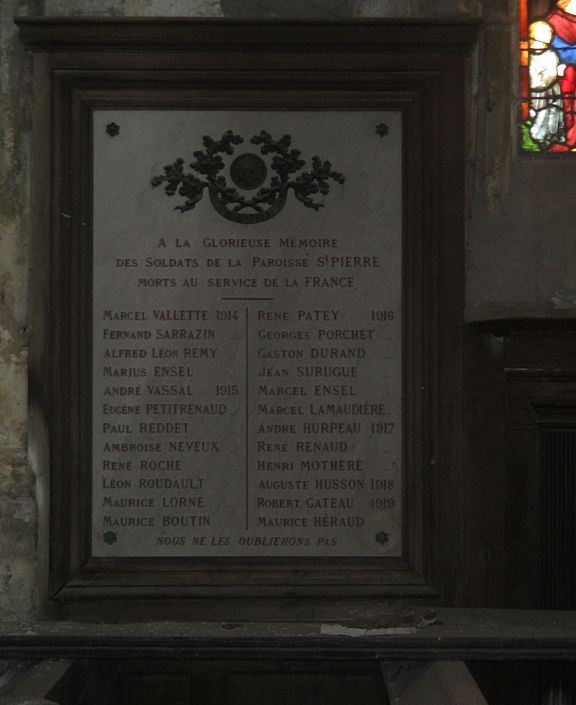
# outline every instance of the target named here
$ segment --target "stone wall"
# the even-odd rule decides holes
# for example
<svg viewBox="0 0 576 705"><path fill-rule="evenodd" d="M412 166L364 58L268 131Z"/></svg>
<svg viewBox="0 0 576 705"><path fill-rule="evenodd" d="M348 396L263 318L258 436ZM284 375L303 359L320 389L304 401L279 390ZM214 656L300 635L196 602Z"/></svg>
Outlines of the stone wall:
<svg viewBox="0 0 576 705"><path fill-rule="evenodd" d="M27 460L27 365L28 219L34 206L29 199L31 111L31 57L20 47L12 20L14 15L79 16L140 16L163 15L178 16L273 17L292 16L341 18L370 16L445 17L483 17L484 33L473 63L472 128L469 137L469 204L467 234L467 315L469 319L515 315L567 315L576 303L576 239L573 234L571 194L576 173L576 160L526 160L516 156L513 95L515 89L514 0L2 0L0 7L0 349L0 618L19 618L36 610L36 543L37 505L44 500L35 496L34 463Z"/></svg>
<svg viewBox="0 0 576 705"><path fill-rule="evenodd" d="M31 86L30 59L19 45L12 22L12 14L33 14L39 12L41 3L9 1L0 5L1 18L0 33L0 613L18 614L27 612L33 603L35 560L36 508L34 498L34 479L27 462L26 442L27 412L27 346L28 216L30 209L28 195L30 176Z"/></svg>

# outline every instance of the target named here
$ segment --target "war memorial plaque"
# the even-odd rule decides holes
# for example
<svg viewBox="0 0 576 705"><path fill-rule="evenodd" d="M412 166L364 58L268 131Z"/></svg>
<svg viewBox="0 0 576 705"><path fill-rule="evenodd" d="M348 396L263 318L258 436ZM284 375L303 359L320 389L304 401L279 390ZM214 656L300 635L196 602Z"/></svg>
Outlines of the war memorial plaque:
<svg viewBox="0 0 576 705"><path fill-rule="evenodd" d="M403 125L401 112L365 110L267 111L181 110L95 110L93 115L92 552L95 557L396 557L402 554L402 170Z"/></svg>
<svg viewBox="0 0 576 705"><path fill-rule="evenodd" d="M447 603L456 595L465 543L463 528L465 485L463 329L466 58L477 32L472 25L370 19L346 22L155 18L18 18L24 44L39 54L35 67L33 268L30 364L30 451L44 503L41 517L47 600L56 613L92 619L95 601L109 614L163 618L199 609L194 598L208 599L223 620L243 616L242 601L229 611L235 599L441 598Z"/></svg>

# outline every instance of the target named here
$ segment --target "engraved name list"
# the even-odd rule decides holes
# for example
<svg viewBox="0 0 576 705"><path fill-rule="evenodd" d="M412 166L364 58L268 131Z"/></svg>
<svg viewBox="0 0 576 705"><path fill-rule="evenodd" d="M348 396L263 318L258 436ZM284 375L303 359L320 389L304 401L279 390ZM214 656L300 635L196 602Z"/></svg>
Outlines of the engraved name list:
<svg viewBox="0 0 576 705"><path fill-rule="evenodd" d="M364 111L114 111L94 113L94 174L92 542L95 556L176 556L363 557L396 556L401 554L402 410L402 128L400 113Z"/></svg>

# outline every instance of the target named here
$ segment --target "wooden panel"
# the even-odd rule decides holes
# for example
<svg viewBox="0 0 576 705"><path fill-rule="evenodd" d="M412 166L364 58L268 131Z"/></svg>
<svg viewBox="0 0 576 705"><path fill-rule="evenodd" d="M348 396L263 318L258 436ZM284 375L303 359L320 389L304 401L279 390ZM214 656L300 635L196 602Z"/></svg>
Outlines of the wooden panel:
<svg viewBox="0 0 576 705"><path fill-rule="evenodd" d="M168 702L174 705L189 705L199 702L197 697L192 698L190 679L183 676L153 674L154 666L152 662L148 667L152 674L126 677L123 684L123 701L125 705L160 705Z"/></svg>
<svg viewBox="0 0 576 705"><path fill-rule="evenodd" d="M542 607L550 590L572 591L569 559L573 530L570 507L574 505L574 491L569 467L571 462L566 455L571 429L576 428L576 370L573 353L576 329L572 320L536 320L485 322L474 327L487 333L478 339L469 359L474 371L485 369L479 378L487 380L483 390L477 385L473 395L467 398L469 425L467 441L472 460L468 480L472 492L481 486L483 501L496 510L490 515L484 514L485 536L482 533L481 521L470 508L472 537L485 558L479 564L485 567L480 584L473 588L482 603L513 607ZM480 577L480 569L471 567Z"/></svg>
<svg viewBox="0 0 576 705"><path fill-rule="evenodd" d="M542 592L541 607L547 609L574 609L576 605L576 572L574 568L574 559L576 547L576 425L572 427L540 428L540 442L539 469L542 498L541 535L542 570Z"/></svg>
<svg viewBox="0 0 576 705"><path fill-rule="evenodd" d="M408 667L387 683L388 689L391 694L390 699L391 705L488 705L465 664L457 661L432 662L432 663L412 668Z"/></svg>
<svg viewBox="0 0 576 705"><path fill-rule="evenodd" d="M34 664L23 662L16 662L3 673L2 684L0 688L0 705L7 705L8 703L32 701L40 701L48 698L49 694L58 689L61 682L70 678L72 670L76 670L72 661L66 660L46 660Z"/></svg>
<svg viewBox="0 0 576 705"><path fill-rule="evenodd" d="M505 463L503 467L506 500L503 510L505 529L501 543L506 569L506 590L501 592L500 603L510 607L536 607L554 609L573 609L576 602L576 581L574 570L576 483L574 475L576 464L576 369L574 363L575 325L571 319L487 322L479 326L485 330L502 337L499 343L503 380L495 386L496 394L504 392L502 412L506 427ZM532 705L565 704L573 702L575 670L572 664L550 663L532 669L526 666L484 667L479 669L479 678L488 693L494 693L504 704L517 705L526 702ZM511 687L514 680L523 684L520 688Z"/></svg>
<svg viewBox="0 0 576 705"><path fill-rule="evenodd" d="M541 664L518 662L514 663L480 662L467 664L488 703L498 705L540 705L541 679Z"/></svg>
<svg viewBox="0 0 576 705"><path fill-rule="evenodd" d="M354 705L359 702L369 705L385 705L383 680L378 675L346 673L343 667L340 673L314 673L310 672L270 673L254 673L250 674L228 673L228 695L226 701L229 705L247 705L270 702L270 693L274 693L274 703L278 705Z"/></svg>
<svg viewBox="0 0 576 705"><path fill-rule="evenodd" d="M501 539L506 530L507 467L505 439L504 394L504 373L502 368L501 345L493 339L479 337L468 331L465 350L464 415L465 448L464 495L465 578L460 599L460 605L471 606L500 607L506 592L506 547Z"/></svg>
<svg viewBox="0 0 576 705"><path fill-rule="evenodd" d="M114 669L116 681L123 692L123 705L160 705L166 702L186 703L191 705L266 705L272 699L276 705L355 705L360 702L370 705L387 705L384 682L377 668L369 663L345 662L326 664L310 662L226 662L216 661L203 663L195 662L179 663L164 661L127 661Z"/></svg>

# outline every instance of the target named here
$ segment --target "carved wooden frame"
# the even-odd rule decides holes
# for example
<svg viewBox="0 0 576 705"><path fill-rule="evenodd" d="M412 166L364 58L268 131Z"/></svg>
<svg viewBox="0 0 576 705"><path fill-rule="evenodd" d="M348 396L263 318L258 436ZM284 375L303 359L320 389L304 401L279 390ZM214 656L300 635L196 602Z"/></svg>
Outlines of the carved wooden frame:
<svg viewBox="0 0 576 705"><path fill-rule="evenodd" d="M49 600L59 601L108 598L272 597L425 597L451 604L458 598L462 565L462 316L464 293L465 110L468 54L478 31L473 23L370 21L340 22L110 19L18 19L22 41L35 52L35 158L33 250L33 339L30 363L31 447L41 478L50 477L50 515ZM401 559L103 559L90 556L91 430L91 111L106 108L135 108L388 109L403 111L406 137L404 151L404 325L404 553Z"/></svg>

